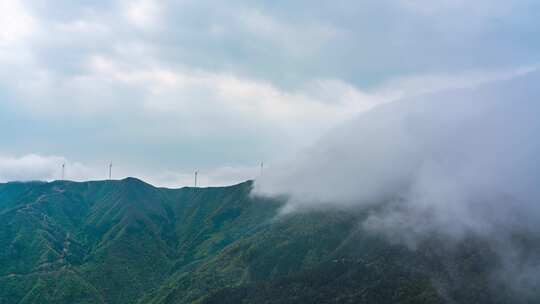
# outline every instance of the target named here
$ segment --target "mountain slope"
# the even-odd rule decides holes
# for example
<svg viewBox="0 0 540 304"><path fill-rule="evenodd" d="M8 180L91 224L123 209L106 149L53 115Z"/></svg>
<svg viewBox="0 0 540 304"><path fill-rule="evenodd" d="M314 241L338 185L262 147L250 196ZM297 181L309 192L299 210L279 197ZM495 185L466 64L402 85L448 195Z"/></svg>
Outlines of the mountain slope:
<svg viewBox="0 0 540 304"><path fill-rule="evenodd" d="M498 261L490 248L479 240L466 240L459 246L445 246L445 241L434 239L413 251L363 231L359 224L366 215L365 211L312 212L278 216L281 201L250 197L252 182L246 182L232 187L167 189L155 187L133 178L123 180L75 183L66 181L0 184L0 303L304 303L308 302L327 303L442 303L454 301L462 303L507 303L516 300L506 287L494 284L490 277Z"/></svg>
<svg viewBox="0 0 540 304"><path fill-rule="evenodd" d="M78 289L94 292L91 302L100 299L105 303L133 303L148 291L158 286L170 273L207 258L234 240L247 234L272 216L275 205L267 204L255 208L247 195L250 189L249 182L228 188L197 189L187 188L177 190L159 189L132 178L120 181L76 183L59 181L50 183L11 183L0 186L0 258L0 286L1 298L11 303L23 300L29 303L54 289L46 283L57 275L74 285L61 292L74 292ZM6 286L16 286L15 290Z"/></svg>

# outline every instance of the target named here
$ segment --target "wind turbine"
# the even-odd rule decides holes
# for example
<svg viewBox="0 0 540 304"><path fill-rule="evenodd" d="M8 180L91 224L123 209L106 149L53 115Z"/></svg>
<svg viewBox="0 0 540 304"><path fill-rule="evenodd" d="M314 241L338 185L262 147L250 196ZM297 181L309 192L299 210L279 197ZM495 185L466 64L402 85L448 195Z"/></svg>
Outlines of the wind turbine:
<svg viewBox="0 0 540 304"><path fill-rule="evenodd" d="M198 170L196 169L194 173L194 187L197 187L197 182Z"/></svg>
<svg viewBox="0 0 540 304"><path fill-rule="evenodd" d="M255 180L256 188L256 192L260 192L261 185L262 181L264 166L264 162L261 161L260 166L260 173L259 178Z"/></svg>
<svg viewBox="0 0 540 304"><path fill-rule="evenodd" d="M64 180L65 176L65 163L63 163L62 166L61 180Z"/></svg>
<svg viewBox="0 0 540 304"><path fill-rule="evenodd" d="M112 161L110 162L108 168L109 166L109 180L113 179L112 178L112 165L113 167Z"/></svg>

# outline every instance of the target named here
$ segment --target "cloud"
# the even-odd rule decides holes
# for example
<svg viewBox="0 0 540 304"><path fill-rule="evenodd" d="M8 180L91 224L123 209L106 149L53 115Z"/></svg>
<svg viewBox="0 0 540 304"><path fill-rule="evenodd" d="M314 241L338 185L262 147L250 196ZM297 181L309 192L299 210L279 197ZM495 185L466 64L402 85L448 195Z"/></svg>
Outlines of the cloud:
<svg viewBox="0 0 540 304"><path fill-rule="evenodd" d="M276 137L285 135L294 143L308 142L337 121L345 119L355 112L368 108L381 101L375 94L367 94L346 83L336 80L316 80L300 90L290 91L283 90L271 83L240 77L226 73L213 73L185 68L174 69L144 63L143 58L137 66L110 56L92 55L84 62L85 71L76 75L63 75L35 69L32 82L16 89L16 107L41 118L53 119L84 120L109 119L114 116L132 136L138 135L170 138L174 135L178 138L225 134L230 135L252 132L259 128L261 133L271 132ZM180 131L175 127L179 120L184 122ZM326 95L323 101L317 94ZM148 123L140 125L141 120ZM134 122L133 117L139 117Z"/></svg>
<svg viewBox="0 0 540 304"><path fill-rule="evenodd" d="M505 69L455 75L412 76L397 78L370 90L362 90L347 82L336 79L319 79L308 82L300 88L286 90L269 82L240 77L233 74L192 69L188 67L169 67L156 64L144 55L148 53L144 49L137 60L102 54L89 55L81 65L82 70L76 74L60 74L34 66L30 81L22 83L6 74L6 82L12 82L13 98L4 103L29 116L34 125L41 123L41 128L55 134L49 143L51 150L44 150L41 141L31 140L35 133L22 127L18 131L30 142L26 148L4 151L19 154L40 151L50 154L59 154L92 162L120 159L142 163L146 168L157 167L163 170L184 171L194 167L245 166L264 160L268 162L287 156L281 147L287 145L289 153L308 145L334 126L376 106L407 96L412 96L435 90L469 86L522 73L528 69ZM158 147L162 157L159 165L151 158ZM76 128L53 128L57 123L69 124ZM83 156L78 150L65 152L71 147L80 147L85 147ZM141 147L139 153L133 146ZM214 149L222 151L218 156Z"/></svg>
<svg viewBox="0 0 540 304"><path fill-rule="evenodd" d="M193 167L248 166L263 159L269 163L287 153L308 145L332 127L380 104L422 93L454 87L464 87L511 73L518 67L535 65L538 55L536 16L532 0L509 4L480 2L465 6L462 1L437 5L423 1L407 2L394 0L371 2L340 1L315 5L307 1L279 4L269 1L235 1L225 4L212 1L58 1L54 8L42 2L9 0L1 3L0 15L0 60L0 127L16 131L0 140L0 153L11 155L39 154L60 155L90 163L113 159L135 162L143 167L191 171ZM490 14L483 13L488 5ZM153 157L159 151L160 159Z"/></svg>
<svg viewBox="0 0 540 304"><path fill-rule="evenodd" d="M30 36L34 32L35 26L35 20L29 13L21 1L17 0L5 0L0 3L0 47L10 44L16 43Z"/></svg>
<svg viewBox="0 0 540 304"><path fill-rule="evenodd" d="M473 87L453 89L422 95L378 106L333 130L314 145L284 162L267 169L263 177L257 180L255 195L288 197L283 214L316 210L363 210L367 217L359 223L363 231L383 236L391 242L405 245L413 250L424 244L428 240L439 239L451 247L465 240L476 239L486 243L500 258L499 266L492 269L494 278L502 281L524 298L530 297L530 290L537 290L540 265L537 234L540 229L540 189L537 185L540 178L539 104L540 90L537 85L540 80L540 71L531 72Z"/></svg>
<svg viewBox="0 0 540 304"><path fill-rule="evenodd" d="M156 27L159 21L161 13L161 8L159 4L160 1L150 0L139 0L135 1L127 1L125 5L126 5L125 12L127 18L131 22L136 26L140 28L146 29L150 29Z"/></svg>
<svg viewBox="0 0 540 304"><path fill-rule="evenodd" d="M365 224L369 229L387 231L390 225L404 235L403 231L410 230L415 233L436 231L458 237L470 232L480 235L492 232L496 226L512 228L518 226L524 229L536 229L540 218L540 209L533 203L540 198L540 193L535 185L539 177L537 169L540 146L534 135L540 130L536 114L540 110L536 101L540 94L535 85L540 77L540 72L532 73L467 89L454 89L379 106L334 130L317 144L296 156L290 161L272 168L260 183L264 193L290 195L287 211L318 208L370 207L388 202L390 209L380 214L374 214Z"/></svg>
<svg viewBox="0 0 540 304"><path fill-rule="evenodd" d="M61 178L62 169L61 168L62 164L66 164L67 168L67 173L76 179L80 178L88 175L90 169L80 163L69 163L64 157L54 156L43 156L35 154L30 154L19 157L0 156L0 182L15 181L49 180Z"/></svg>

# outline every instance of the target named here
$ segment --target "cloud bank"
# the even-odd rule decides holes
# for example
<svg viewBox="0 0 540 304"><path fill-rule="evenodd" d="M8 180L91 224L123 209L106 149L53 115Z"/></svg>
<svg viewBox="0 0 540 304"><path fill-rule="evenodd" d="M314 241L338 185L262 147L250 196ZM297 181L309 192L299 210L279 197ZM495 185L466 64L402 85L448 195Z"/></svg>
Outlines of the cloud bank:
<svg viewBox="0 0 540 304"><path fill-rule="evenodd" d="M334 130L315 145L289 161L269 169L258 183L263 194L287 194L290 198L285 212L317 208L373 207L388 204L384 211L374 213L364 224L370 230L393 231L408 231L415 235L436 231L458 238L470 232L480 235L492 233L495 229L516 228L531 231L540 231L540 188L538 184L540 177L540 118L540 90L537 85L540 80L540 72L532 72L526 75L473 88L449 90L379 106Z"/></svg>
<svg viewBox="0 0 540 304"><path fill-rule="evenodd" d="M443 245L454 249L468 240L481 240L498 258L497 266L490 268L494 286L502 282L520 301L527 302L538 297L535 293L540 287L540 190L538 183L540 179L540 86L540 72L535 72L470 88L454 89L415 97L378 106L335 129L313 146L285 162L267 169L263 177L256 182L255 195L279 195L288 199L282 213L307 212L314 210L363 210L367 216L359 222L360 230L384 237L392 243L402 244L414 251L434 239L443 240ZM490 254L484 252L477 252L482 258Z"/></svg>

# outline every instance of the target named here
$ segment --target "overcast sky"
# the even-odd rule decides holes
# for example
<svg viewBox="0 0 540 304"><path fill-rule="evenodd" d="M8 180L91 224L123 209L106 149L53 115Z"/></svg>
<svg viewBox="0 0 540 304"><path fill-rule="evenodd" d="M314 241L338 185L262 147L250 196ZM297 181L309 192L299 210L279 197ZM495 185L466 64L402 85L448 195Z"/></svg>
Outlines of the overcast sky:
<svg viewBox="0 0 540 304"><path fill-rule="evenodd" d="M192 170L199 167L202 185L222 185L256 177L260 160L270 165L309 145L330 130L379 104L428 92L464 87L473 87L485 82L513 77L535 69L540 61L540 1L475 0L278 1L132 0L128 1L72 0L0 0L0 180L59 179L61 163L67 162L66 178L79 180L105 178L108 162L113 161L115 177L138 176L158 185L181 186L191 183Z"/></svg>

